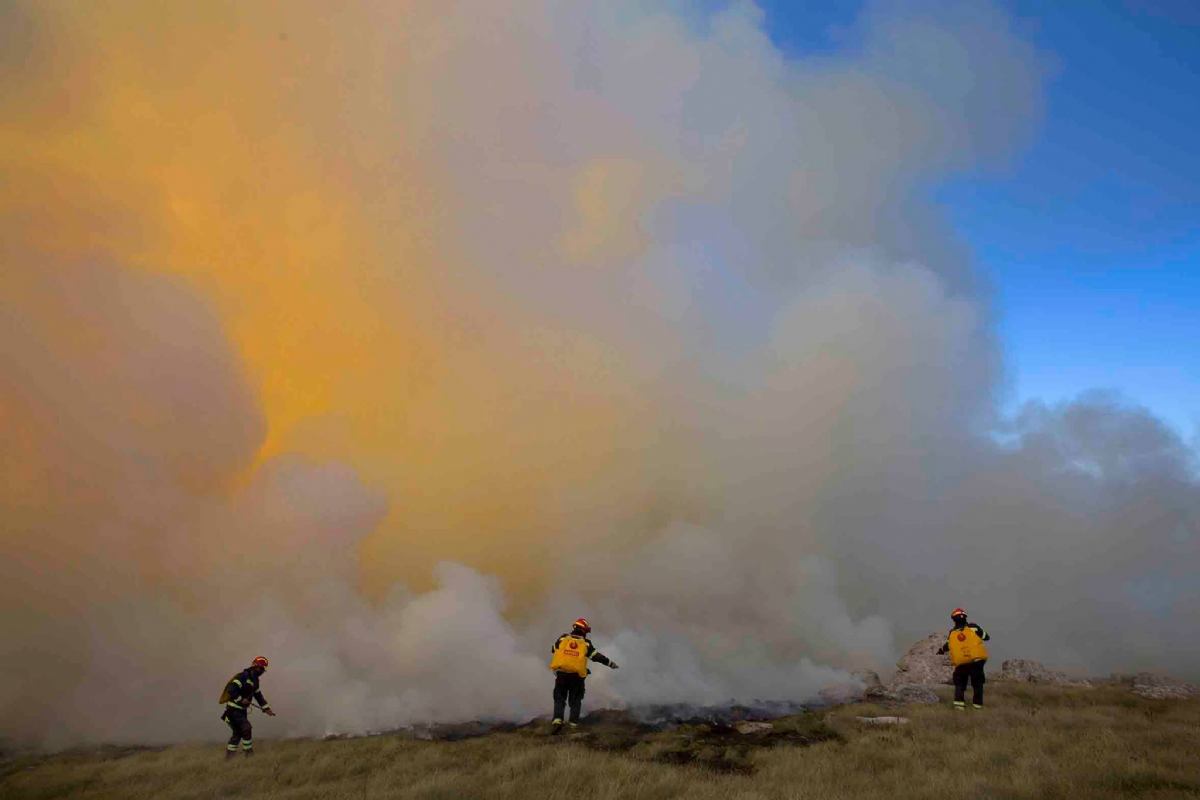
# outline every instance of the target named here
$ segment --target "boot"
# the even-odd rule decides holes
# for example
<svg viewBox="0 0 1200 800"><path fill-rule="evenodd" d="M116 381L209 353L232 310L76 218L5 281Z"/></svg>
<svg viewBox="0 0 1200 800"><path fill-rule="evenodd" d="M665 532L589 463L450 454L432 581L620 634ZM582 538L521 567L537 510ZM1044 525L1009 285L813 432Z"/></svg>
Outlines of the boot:
<svg viewBox="0 0 1200 800"><path fill-rule="evenodd" d="M237 754L237 750L227 750L225 754L225 760L228 761L234 758Z"/></svg>
<svg viewBox="0 0 1200 800"><path fill-rule="evenodd" d="M559 734L562 730L563 726L563 719L554 719L552 722L551 735L555 735Z"/></svg>
<svg viewBox="0 0 1200 800"><path fill-rule="evenodd" d="M252 749L248 749L243 751L246 758L250 758L254 756L254 750Z"/></svg>

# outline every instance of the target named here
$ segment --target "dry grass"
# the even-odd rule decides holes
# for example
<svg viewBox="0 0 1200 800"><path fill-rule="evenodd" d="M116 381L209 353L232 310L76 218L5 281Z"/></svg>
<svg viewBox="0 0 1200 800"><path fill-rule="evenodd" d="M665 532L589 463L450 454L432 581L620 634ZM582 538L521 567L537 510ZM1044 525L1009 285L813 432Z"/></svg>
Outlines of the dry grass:
<svg viewBox="0 0 1200 800"><path fill-rule="evenodd" d="M459 742L424 742L395 737L331 741L264 741L256 759L224 764L221 746L186 745L157 751L116 749L8 759L0 763L0 796L7 798L155 798L159 800L223 797L270 798L520 798L576 795L589 798L687 798L691 800L750 800L754 798L1161 798L1200 797L1200 702L1147 701L1112 687L1094 690L994 687L986 711L953 712L947 705L901 708L912 722L900 728L866 727L854 716L898 712L870 706L842 707L824 715L796 718L783 725L793 740L776 743L763 739L758 746L693 727L673 736L596 728L585 736L553 738L527 729ZM695 765L734 766L725 771Z"/></svg>

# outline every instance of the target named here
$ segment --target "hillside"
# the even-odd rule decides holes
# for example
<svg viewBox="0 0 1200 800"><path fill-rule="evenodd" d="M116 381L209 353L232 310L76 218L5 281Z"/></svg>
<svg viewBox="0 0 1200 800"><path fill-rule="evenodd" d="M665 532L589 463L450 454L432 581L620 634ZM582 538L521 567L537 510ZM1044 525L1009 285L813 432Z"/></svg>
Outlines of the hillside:
<svg viewBox="0 0 1200 800"><path fill-rule="evenodd" d="M256 758L225 763L221 745L191 744L159 749L103 748L45 756L9 755L0 764L0 796L7 798L154 798L158 800L222 797L269 798L511 798L550 797L745 800L756 798L1155 798L1200 797L1200 701L1148 700L1113 686L1093 689L992 685L987 710L954 713L948 705L883 707L861 703L774 720L772 728L743 733L722 725L687 725L664 730L641 728L622 713L596 713L576 734L550 738L540 724L458 741L421 741L401 734L352 739L272 741L264 724ZM869 725L856 718L898 714L909 718L905 725Z"/></svg>

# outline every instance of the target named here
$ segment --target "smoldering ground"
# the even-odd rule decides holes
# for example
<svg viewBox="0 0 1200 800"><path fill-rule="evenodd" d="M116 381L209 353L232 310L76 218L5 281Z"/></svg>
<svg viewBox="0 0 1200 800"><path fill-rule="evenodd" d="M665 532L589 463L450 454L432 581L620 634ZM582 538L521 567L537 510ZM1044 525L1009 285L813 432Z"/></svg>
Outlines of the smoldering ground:
<svg viewBox="0 0 1200 800"><path fill-rule="evenodd" d="M1200 648L1175 632L1199 611L1195 451L1149 413L1103 394L1001 418L1004 377L986 287L925 190L944 176L1005 165L1037 127L1042 59L993 7L871 6L835 55L785 57L769 42L755 6L739 3L710 16L632 3L421 3L332 11L323 4L81 7L4 4L0 425L3 447L3 734L52 747L81 740L158 741L220 734L214 697L231 671L260 651L274 660L265 684L286 734L373 730L418 721L525 717L545 710L547 644L579 612L595 618L598 644L627 668L591 679L590 704L802 700L849 667L885 666L908 639L942 623L951 604L977 612L1005 652L1090 671L1151 667L1196 675Z"/></svg>

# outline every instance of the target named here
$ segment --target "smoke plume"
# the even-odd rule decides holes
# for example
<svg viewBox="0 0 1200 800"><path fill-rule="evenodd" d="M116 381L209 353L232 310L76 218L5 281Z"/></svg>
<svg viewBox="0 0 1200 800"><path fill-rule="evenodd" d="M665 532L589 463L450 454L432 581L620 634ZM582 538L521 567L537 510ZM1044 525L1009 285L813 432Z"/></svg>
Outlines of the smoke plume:
<svg viewBox="0 0 1200 800"><path fill-rule="evenodd" d="M593 618L596 644L624 668L592 677L589 704L805 699L852 667L886 668L898 650L963 604L994 634L997 657L1029 657L1084 671L1154 667L1197 675L1200 647L1182 632L1200 611L1200 498L1194 450L1148 412L1103 393L1001 416L1005 380L986 288L928 192L940 179L1004 165L1033 133L1041 103L1042 60L998 11L984 4L870 5L836 54L785 56L768 40L761 11L742 1L710 15L636 2L404 2L337 8L322 2L56 4L0 2L0 547L0 735L34 745L224 737L215 700L225 679L259 653L273 660L263 688L280 714L270 734L354 732L428 721L526 717L549 710L548 645L580 613Z"/></svg>

